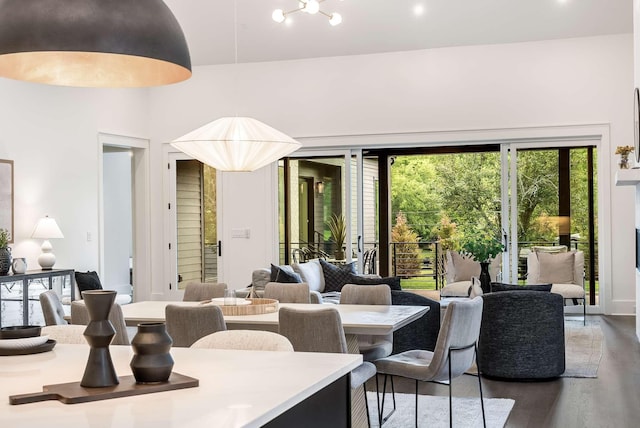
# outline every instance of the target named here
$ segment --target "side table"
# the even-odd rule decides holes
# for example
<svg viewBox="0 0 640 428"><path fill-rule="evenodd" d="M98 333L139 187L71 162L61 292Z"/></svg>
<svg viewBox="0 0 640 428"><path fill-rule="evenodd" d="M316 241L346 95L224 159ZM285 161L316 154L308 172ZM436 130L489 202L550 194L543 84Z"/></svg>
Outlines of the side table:
<svg viewBox="0 0 640 428"><path fill-rule="evenodd" d="M43 287L42 291L54 289L54 278L60 278L60 286L55 288L61 296L64 292L67 276L69 279L70 297L72 301L75 300L75 271L72 269L52 269L50 270L32 270L22 274L13 274L0 276L0 327L5 326L5 318L7 318L8 305L12 302L22 305L22 324L27 325L31 324L30 319L29 300L36 300L30 297L30 286L32 282L39 280Z"/></svg>

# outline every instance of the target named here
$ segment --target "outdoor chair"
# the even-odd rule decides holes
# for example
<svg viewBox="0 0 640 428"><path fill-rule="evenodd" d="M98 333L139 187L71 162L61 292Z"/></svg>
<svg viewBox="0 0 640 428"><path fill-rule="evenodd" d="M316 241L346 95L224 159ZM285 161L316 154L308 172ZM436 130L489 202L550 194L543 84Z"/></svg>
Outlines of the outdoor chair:
<svg viewBox="0 0 640 428"><path fill-rule="evenodd" d="M527 277L526 281L528 285L541 284L552 284L551 292L562 295L565 305L571 300L576 306L579 300L582 300L583 310L583 324L586 324L586 294L584 286L584 253L581 251L573 251L552 253L540 251L533 251L527 257Z"/></svg>
<svg viewBox="0 0 640 428"><path fill-rule="evenodd" d="M440 297L468 297L472 277L479 277L480 273L480 263L469 257L464 256L456 251L448 250L446 254L445 274L446 284L440 291ZM500 269L502 255L498 254L493 260L489 267L489 271L492 282L496 282Z"/></svg>

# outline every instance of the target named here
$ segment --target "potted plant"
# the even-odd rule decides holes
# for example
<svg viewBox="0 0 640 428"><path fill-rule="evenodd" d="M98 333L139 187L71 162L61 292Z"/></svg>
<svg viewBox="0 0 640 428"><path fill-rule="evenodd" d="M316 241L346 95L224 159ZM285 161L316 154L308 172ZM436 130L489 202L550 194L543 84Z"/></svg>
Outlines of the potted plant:
<svg viewBox="0 0 640 428"><path fill-rule="evenodd" d="M9 231L3 228L0 228L0 275L7 275L11 266L11 250L8 245L11 237Z"/></svg>
<svg viewBox="0 0 640 428"><path fill-rule="evenodd" d="M461 253L470 257L474 260L480 263L481 271L479 279L484 293L490 292L490 288L491 280L489 272L489 263L504 250L504 245L499 241L483 231L466 237L463 242Z"/></svg>
<svg viewBox="0 0 640 428"><path fill-rule="evenodd" d="M629 154L634 151L634 147L630 146L626 145L628 146L617 146L615 153L621 155L619 165L621 169L628 169L629 167Z"/></svg>
<svg viewBox="0 0 640 428"><path fill-rule="evenodd" d="M327 223L334 241L336 245L334 252L334 257L338 260L344 260L345 256L344 249L344 245L346 238L347 227L345 218L343 215L334 213L331 217Z"/></svg>

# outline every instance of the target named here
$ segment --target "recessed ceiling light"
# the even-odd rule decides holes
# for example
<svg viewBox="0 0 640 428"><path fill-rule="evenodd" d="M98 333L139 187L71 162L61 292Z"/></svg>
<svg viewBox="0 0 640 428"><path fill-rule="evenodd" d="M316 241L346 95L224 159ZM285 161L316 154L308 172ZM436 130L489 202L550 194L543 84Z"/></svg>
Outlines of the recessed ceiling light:
<svg viewBox="0 0 640 428"><path fill-rule="evenodd" d="M569 2L569 0L557 0L557 2L561 4L565 4Z"/></svg>
<svg viewBox="0 0 640 428"><path fill-rule="evenodd" d="M425 12L425 8L423 4L416 4L413 9L413 11L416 16L420 16L424 14Z"/></svg>

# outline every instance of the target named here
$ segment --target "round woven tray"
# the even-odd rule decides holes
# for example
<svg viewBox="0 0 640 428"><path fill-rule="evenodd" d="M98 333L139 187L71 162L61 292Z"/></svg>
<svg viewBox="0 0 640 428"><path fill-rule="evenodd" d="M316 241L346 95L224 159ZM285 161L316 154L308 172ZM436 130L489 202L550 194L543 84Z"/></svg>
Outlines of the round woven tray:
<svg viewBox="0 0 640 428"><path fill-rule="evenodd" d="M224 315L228 316L247 315L256 315L260 314L273 313L278 311L278 301L274 299L256 298L245 299L251 301L251 305L219 305Z"/></svg>

